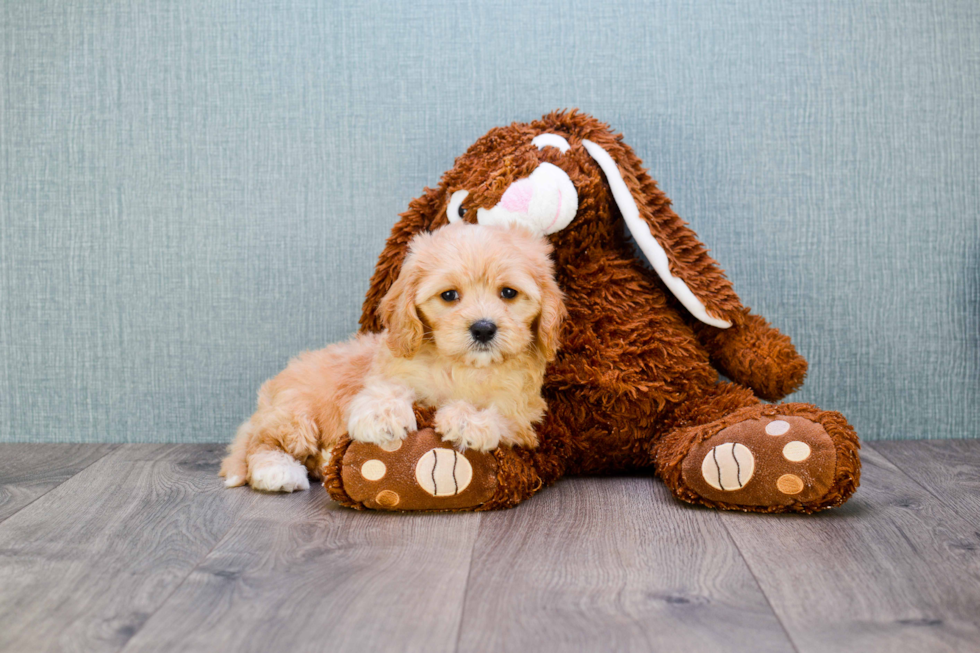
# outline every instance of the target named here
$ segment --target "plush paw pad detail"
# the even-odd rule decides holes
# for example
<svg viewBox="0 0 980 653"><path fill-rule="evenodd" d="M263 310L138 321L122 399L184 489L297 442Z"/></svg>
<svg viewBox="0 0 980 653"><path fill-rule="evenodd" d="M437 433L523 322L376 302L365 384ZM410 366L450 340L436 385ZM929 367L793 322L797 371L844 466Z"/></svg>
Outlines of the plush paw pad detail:
<svg viewBox="0 0 980 653"><path fill-rule="evenodd" d="M455 496L467 488L472 479L473 473L472 466L463 454L451 449L434 448L423 454L416 465L415 473L417 482L421 488L434 497Z"/></svg>
<svg viewBox="0 0 980 653"><path fill-rule="evenodd" d="M749 449L740 443L725 443L712 448L704 458L701 469L704 480L716 490L736 490L745 486L753 476L755 462L754 457Z"/></svg>
<svg viewBox="0 0 980 653"><path fill-rule="evenodd" d="M782 454L785 459L792 462L801 462L807 459L811 453L811 447L804 442L798 441L792 441L783 446Z"/></svg>
<svg viewBox="0 0 980 653"><path fill-rule="evenodd" d="M382 490L375 498L376 502L383 508L390 509L396 508L400 502L400 498L398 494L390 490Z"/></svg>
<svg viewBox="0 0 980 653"><path fill-rule="evenodd" d="M766 434L773 436L781 436L786 434L790 429L790 424L783 420L773 420L766 425L765 430Z"/></svg>
<svg viewBox="0 0 980 653"><path fill-rule="evenodd" d="M706 499L734 505L755 506L774 506L819 500L827 493L833 483L836 466L836 453L833 441L820 424L802 417L778 416L744 420L722 429L693 448L684 461L682 471L686 485Z"/></svg>
<svg viewBox="0 0 980 653"><path fill-rule="evenodd" d="M457 510L478 507L491 498L496 490L497 478L497 463L493 454L474 451L458 452L440 438L433 429L424 429L409 435L403 442L377 444L351 441L342 461L341 476L345 491L350 498L368 508L382 510L417 511Z"/></svg>
<svg viewBox="0 0 980 653"><path fill-rule="evenodd" d="M776 484L777 489L782 493L786 495L795 495L801 493L805 486L801 478L792 474L784 474L777 479Z"/></svg>
<svg viewBox="0 0 980 653"><path fill-rule="evenodd" d="M369 481L377 481L381 479L385 476L387 470L385 464L379 460L375 459L370 459L362 464L360 470L362 477Z"/></svg>

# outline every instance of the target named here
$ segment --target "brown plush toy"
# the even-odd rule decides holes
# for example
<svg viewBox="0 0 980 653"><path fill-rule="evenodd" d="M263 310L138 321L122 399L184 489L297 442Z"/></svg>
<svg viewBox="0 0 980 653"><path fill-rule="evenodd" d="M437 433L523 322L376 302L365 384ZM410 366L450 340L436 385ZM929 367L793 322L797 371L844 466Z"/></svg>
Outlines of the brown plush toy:
<svg viewBox="0 0 980 653"><path fill-rule="evenodd" d="M323 483L333 498L350 507L395 510L484 510L513 506L564 475L653 470L678 499L718 508L765 512L811 512L842 504L858 487L860 466L856 433L841 414L800 403L770 405L800 387L808 366L786 337L742 305L722 271L617 133L591 116L573 111L552 113L535 122L495 128L473 144L435 188L414 199L395 227L382 253L363 307L362 330L381 331L377 305L397 276L411 236L456 221L491 223L519 222L548 237L553 245L557 280L565 294L568 314L558 357L548 369L543 394L550 408L538 430L540 445L535 451L502 447L488 454L457 454L432 431L432 410L417 409L419 429L397 451L345 440L336 446ZM385 477L366 472L374 468L391 470ZM637 257L637 246L650 264ZM719 382L719 371L732 380Z"/></svg>

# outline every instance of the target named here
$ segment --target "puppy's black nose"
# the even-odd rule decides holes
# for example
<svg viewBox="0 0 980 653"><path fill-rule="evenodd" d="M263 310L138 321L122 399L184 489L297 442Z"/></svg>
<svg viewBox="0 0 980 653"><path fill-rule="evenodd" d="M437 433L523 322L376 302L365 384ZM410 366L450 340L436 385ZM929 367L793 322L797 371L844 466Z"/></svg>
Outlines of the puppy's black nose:
<svg viewBox="0 0 980 653"><path fill-rule="evenodd" d="M497 330L496 324L489 320L484 319L473 323L470 327L471 334L474 340L480 343L487 343L493 339Z"/></svg>

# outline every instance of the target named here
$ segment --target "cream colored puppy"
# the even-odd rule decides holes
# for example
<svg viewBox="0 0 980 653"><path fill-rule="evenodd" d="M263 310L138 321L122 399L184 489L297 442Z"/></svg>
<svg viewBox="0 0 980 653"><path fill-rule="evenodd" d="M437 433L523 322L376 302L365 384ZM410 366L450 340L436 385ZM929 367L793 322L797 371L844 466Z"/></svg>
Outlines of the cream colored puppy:
<svg viewBox="0 0 980 653"><path fill-rule="evenodd" d="M492 227L458 223L414 237L399 276L381 302L380 313L387 330L379 334L361 334L346 342L300 355L259 390L257 411L240 427L220 470L229 488L249 483L253 488L268 491L291 491L309 488L308 473L319 479L331 448L345 432L356 441L382 444L401 439L417 428L413 403L436 408L436 430L459 449L490 451L501 444L537 447L533 425L541 420L547 407L540 393L546 365L554 359L565 309L553 275L549 243L518 227Z"/></svg>

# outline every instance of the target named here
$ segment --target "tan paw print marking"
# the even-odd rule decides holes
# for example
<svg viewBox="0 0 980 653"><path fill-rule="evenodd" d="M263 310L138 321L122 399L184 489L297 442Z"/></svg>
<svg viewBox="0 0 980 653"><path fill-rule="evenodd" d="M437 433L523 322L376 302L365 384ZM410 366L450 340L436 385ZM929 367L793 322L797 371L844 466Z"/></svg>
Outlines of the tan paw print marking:
<svg viewBox="0 0 980 653"><path fill-rule="evenodd" d="M472 479L473 471L470 462L460 453L452 449L436 448L425 453L419 460L416 466L416 479L420 487L429 494L436 497L457 495L467 487Z"/></svg>
<svg viewBox="0 0 980 653"><path fill-rule="evenodd" d="M711 449L703 460L701 470L704 479L709 485L718 490L731 491L741 489L752 477L754 470L754 457L747 447L738 443L724 443Z"/></svg>
<svg viewBox="0 0 980 653"><path fill-rule="evenodd" d="M365 461L361 467L361 474L367 481L376 481L381 479L385 476L387 469L385 464L381 461L376 459Z"/></svg>
<svg viewBox="0 0 980 653"><path fill-rule="evenodd" d="M790 429L790 424L783 420L775 420L766 425L765 431L768 435L775 436L780 436L786 434Z"/></svg>
<svg viewBox="0 0 980 653"><path fill-rule="evenodd" d="M783 457L788 461L797 463L805 461L811 454L811 447L803 441L795 440L786 444L782 450ZM784 495L796 495L802 492L805 486L801 478L794 474L783 474L776 480L776 489ZM765 430L768 435L775 436L787 435L792 426L786 421L777 419L766 425Z"/></svg>
<svg viewBox="0 0 980 653"><path fill-rule="evenodd" d="M400 497L396 492L389 490L384 490L376 496L375 501L381 506L388 509L396 507L400 501Z"/></svg>
<svg viewBox="0 0 980 653"><path fill-rule="evenodd" d="M791 441L784 446L782 453L785 459L792 462L801 462L805 460L810 456L811 452L810 446L803 442L799 441Z"/></svg>
<svg viewBox="0 0 980 653"><path fill-rule="evenodd" d="M788 461L797 463L802 462L809 458L811 454L811 448L807 443L797 440L793 440L785 445L782 450L783 457ZM805 486L803 480L795 474L783 474L776 480L776 489L784 495L796 495L801 493ZM768 435L775 436L786 435L790 430L791 426L787 421L777 419L766 425L765 431Z"/></svg>
<svg viewBox="0 0 980 653"><path fill-rule="evenodd" d="M785 474L780 476L776 483L777 489L784 494L789 495L795 495L800 493L804 488L804 483L798 476L791 474Z"/></svg>
<svg viewBox="0 0 980 653"><path fill-rule="evenodd" d="M810 456L811 451L810 446L803 442L795 440L786 444L782 450L783 457L789 462L802 462ZM804 484L801 478L794 474L783 474L776 480L776 489L784 495L798 495L804 488ZM777 419L766 425L765 432L771 436L782 436L787 434L792 426L786 421Z"/></svg>

